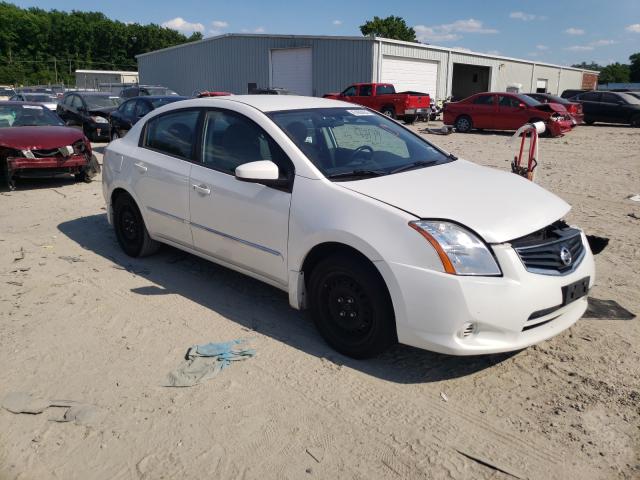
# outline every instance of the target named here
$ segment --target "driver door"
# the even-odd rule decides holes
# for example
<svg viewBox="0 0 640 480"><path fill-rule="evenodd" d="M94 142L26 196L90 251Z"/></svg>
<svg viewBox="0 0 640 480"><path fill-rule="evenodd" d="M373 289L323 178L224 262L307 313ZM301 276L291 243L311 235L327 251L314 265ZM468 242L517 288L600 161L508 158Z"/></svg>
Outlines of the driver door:
<svg viewBox="0 0 640 480"><path fill-rule="evenodd" d="M241 164L261 160L270 160L279 165L282 177L293 178L293 165L278 145L256 123L244 116L232 111L220 109L212 109L207 111L203 126L204 130L201 157L192 167L189 184L190 192L190 221L195 248L201 252L245 270L258 274L282 285L286 285L288 280L287 253L289 210L291 199L291 190L277 189L260 184L240 181L235 178L235 168Z"/></svg>

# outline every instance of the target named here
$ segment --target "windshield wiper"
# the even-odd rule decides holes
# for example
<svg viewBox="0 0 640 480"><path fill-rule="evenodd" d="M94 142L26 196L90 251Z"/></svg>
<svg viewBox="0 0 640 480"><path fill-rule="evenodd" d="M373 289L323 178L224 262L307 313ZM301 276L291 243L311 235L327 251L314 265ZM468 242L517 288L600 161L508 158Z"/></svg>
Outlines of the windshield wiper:
<svg viewBox="0 0 640 480"><path fill-rule="evenodd" d="M428 166L437 163L437 160L433 160L429 161L418 161L402 166L390 171L389 174L393 174L411 170Z"/></svg>
<svg viewBox="0 0 640 480"><path fill-rule="evenodd" d="M387 172L383 170L372 170L360 169L356 170L331 174L326 176L329 179L359 178L375 177L387 175Z"/></svg>

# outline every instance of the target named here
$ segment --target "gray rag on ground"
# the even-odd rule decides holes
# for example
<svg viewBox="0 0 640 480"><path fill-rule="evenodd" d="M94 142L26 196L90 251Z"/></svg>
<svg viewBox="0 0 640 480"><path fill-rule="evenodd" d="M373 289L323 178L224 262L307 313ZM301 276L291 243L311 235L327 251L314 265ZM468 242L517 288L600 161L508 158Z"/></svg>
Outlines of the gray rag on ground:
<svg viewBox="0 0 640 480"><path fill-rule="evenodd" d="M57 417L50 418L50 420L58 422L73 422L79 425L88 425L96 423L99 421L98 409L94 406L85 404L71 400L50 400L33 396L32 394L23 392L10 392L3 397L1 406L12 413L21 414L39 414L52 407L57 407L66 408L64 415Z"/></svg>
<svg viewBox="0 0 640 480"><path fill-rule="evenodd" d="M193 346L188 349L185 362L175 370L168 374L163 386L172 387L188 387L196 385L214 377L222 370L230 366L232 362L241 361L256 355L255 349L246 347L247 340L243 339L238 339L227 342L217 343L211 343Z"/></svg>

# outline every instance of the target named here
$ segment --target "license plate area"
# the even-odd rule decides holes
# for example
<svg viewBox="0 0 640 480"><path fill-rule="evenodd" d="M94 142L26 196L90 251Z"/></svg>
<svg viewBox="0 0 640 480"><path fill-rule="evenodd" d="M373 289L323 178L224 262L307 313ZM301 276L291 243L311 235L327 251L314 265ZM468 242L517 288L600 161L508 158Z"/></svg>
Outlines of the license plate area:
<svg viewBox="0 0 640 480"><path fill-rule="evenodd" d="M562 306L568 305L578 299L587 295L589 289L589 285L590 277L585 277L571 284L562 287Z"/></svg>

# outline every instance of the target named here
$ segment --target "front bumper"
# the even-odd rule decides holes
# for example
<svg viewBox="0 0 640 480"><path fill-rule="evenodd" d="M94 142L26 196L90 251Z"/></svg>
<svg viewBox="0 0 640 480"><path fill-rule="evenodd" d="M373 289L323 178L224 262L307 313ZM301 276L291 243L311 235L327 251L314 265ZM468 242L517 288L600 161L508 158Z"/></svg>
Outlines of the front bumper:
<svg viewBox="0 0 640 480"><path fill-rule="evenodd" d="M10 177L17 176L21 177L34 176L53 176L59 174L70 174L79 173L85 169L88 165L89 161L85 155L72 155L68 157L55 156L57 157L34 158L34 159L19 157L8 157L7 162L8 172Z"/></svg>
<svg viewBox="0 0 640 480"><path fill-rule="evenodd" d="M87 132L91 138L95 139L103 139L110 140L110 123L86 123L86 134Z"/></svg>
<svg viewBox="0 0 640 480"><path fill-rule="evenodd" d="M567 132L571 131L575 125L571 119L564 119L555 121L550 120L546 122L546 127L551 135L551 136L555 137L560 136Z"/></svg>
<svg viewBox="0 0 640 480"><path fill-rule="evenodd" d="M575 323L583 314L587 307L587 298L583 297L560 308L553 309L562 304L562 287L589 276L589 289L593 286L595 278L595 266L586 239L582 234L582 240L586 250L582 260L572 273L561 276L535 274L527 271L516 253L508 243L492 247L503 272L503 277L481 277L457 276L403 264L386 264L396 282L390 289L395 310L398 339L402 343L429 350L452 355L470 355L495 353L519 350L555 336ZM464 332L471 327L472 333ZM541 316L543 310L550 312Z"/></svg>

